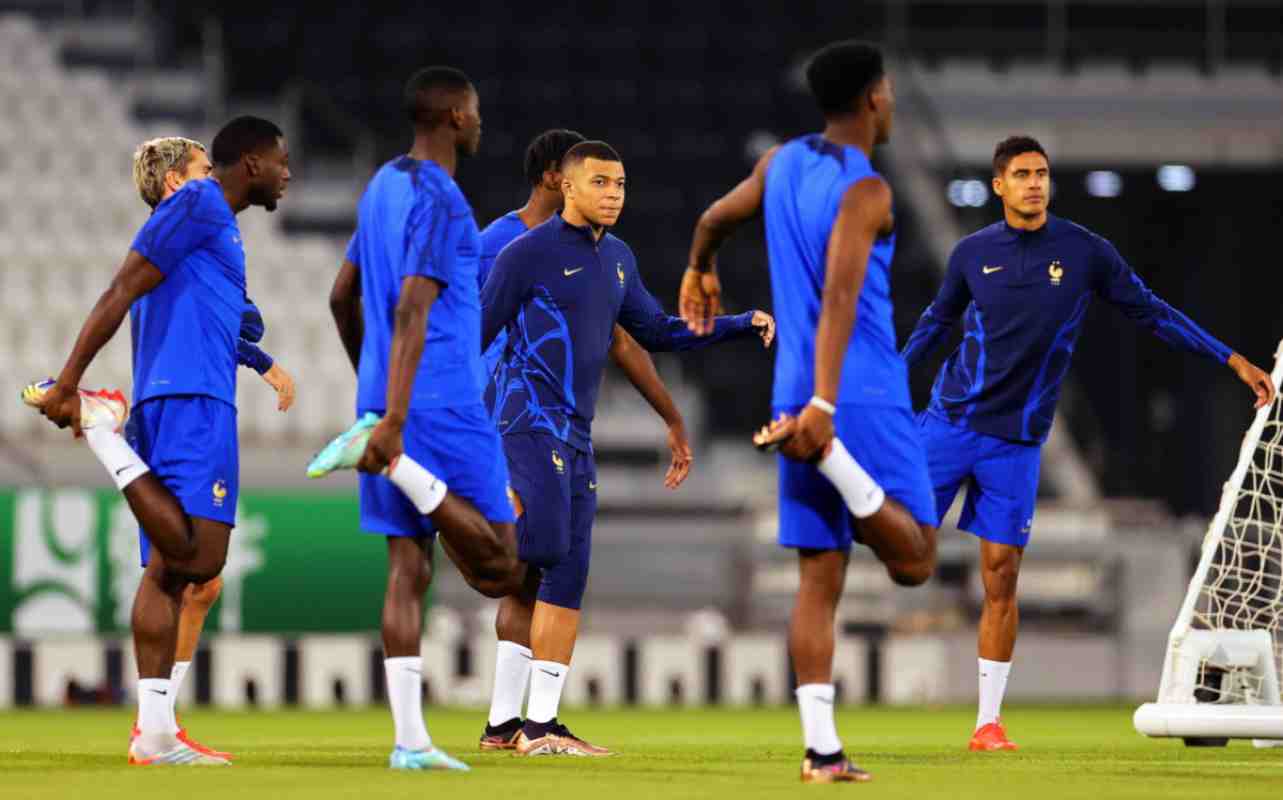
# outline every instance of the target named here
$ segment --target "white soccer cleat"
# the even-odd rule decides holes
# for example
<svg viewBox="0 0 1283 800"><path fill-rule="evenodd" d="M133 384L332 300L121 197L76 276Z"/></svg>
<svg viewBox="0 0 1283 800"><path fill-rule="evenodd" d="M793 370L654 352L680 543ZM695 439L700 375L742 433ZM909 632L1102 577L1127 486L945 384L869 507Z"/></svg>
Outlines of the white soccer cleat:
<svg viewBox="0 0 1283 800"><path fill-rule="evenodd" d="M128 764L138 766L226 766L231 764L230 760L208 753L204 753L175 738L174 745L160 753L149 755L142 752L138 742L138 738L134 738L130 744L128 755Z"/></svg>
<svg viewBox="0 0 1283 800"><path fill-rule="evenodd" d="M81 403L81 429L109 427L118 433L122 430L128 417L129 403L121 391L102 389L90 392L81 388L79 392ZM49 390L54 386L55 382L51 377L27 385L21 395L24 404L34 408L40 408Z"/></svg>

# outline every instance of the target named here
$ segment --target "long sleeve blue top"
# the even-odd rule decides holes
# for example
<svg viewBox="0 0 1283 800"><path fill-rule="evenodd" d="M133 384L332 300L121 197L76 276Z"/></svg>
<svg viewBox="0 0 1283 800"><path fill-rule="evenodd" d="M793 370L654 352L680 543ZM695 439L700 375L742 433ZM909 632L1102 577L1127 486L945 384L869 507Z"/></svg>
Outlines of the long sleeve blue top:
<svg viewBox="0 0 1283 800"><path fill-rule="evenodd" d="M600 384L616 321L649 351L681 351L707 346L729 338L753 334L752 313L717 318L713 334L694 336L681 318L668 315L643 285L632 250L621 240L607 233L596 241L589 229L569 225L558 215L515 239L500 252L482 290L482 349L488 347L501 330L507 330L507 344L486 393L486 402L501 433L546 432L585 452L591 452L591 425Z"/></svg>
<svg viewBox="0 0 1283 800"><path fill-rule="evenodd" d="M921 317L901 354L912 367L945 337L961 316L965 338L943 365L933 386L928 412L969 429L1014 441L1040 444L1049 435L1060 390L1091 299L1099 296L1173 347L1225 363L1233 351L1150 290L1109 241L1070 221L1050 215L1045 225L1034 231L1019 230L999 221L961 240L952 252L940 292Z"/></svg>

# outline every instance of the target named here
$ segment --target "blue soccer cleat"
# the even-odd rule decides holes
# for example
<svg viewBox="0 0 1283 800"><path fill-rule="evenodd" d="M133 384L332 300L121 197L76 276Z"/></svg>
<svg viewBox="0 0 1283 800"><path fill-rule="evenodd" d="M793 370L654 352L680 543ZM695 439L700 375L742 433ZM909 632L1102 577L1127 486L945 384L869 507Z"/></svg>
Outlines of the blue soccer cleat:
<svg viewBox="0 0 1283 800"><path fill-rule="evenodd" d="M450 756L436 746L421 750L411 750L397 745L389 757L389 765L390 769L409 770L441 770L470 771L470 766Z"/></svg>
<svg viewBox="0 0 1283 800"><path fill-rule="evenodd" d="M373 412L366 412L353 426L326 445L312 460L307 469L306 474L308 478L320 478L336 470L355 468L363 453L371 433L381 418Z"/></svg>

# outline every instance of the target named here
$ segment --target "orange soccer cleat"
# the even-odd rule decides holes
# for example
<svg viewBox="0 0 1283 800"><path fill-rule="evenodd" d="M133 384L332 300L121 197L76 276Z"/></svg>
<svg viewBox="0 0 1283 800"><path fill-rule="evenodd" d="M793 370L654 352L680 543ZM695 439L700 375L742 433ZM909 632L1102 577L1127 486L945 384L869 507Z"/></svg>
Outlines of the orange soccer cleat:
<svg viewBox="0 0 1283 800"><path fill-rule="evenodd" d="M1013 751L1018 749L1016 744L1010 741L1000 719L982 726L975 731L969 743L969 750L975 752L1002 751Z"/></svg>

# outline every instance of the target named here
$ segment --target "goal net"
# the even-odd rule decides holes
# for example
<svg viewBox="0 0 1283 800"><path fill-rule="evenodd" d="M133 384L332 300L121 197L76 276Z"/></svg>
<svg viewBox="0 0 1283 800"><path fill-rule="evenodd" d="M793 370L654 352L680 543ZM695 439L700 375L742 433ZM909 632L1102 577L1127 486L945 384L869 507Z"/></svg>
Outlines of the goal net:
<svg viewBox="0 0 1283 800"><path fill-rule="evenodd" d="M1160 736L1234 738L1283 738L1283 716L1278 677L1283 670L1283 399L1277 396L1272 404L1259 410L1243 441L1236 468L1224 487L1219 509L1203 542L1200 560L1170 634L1157 703L1147 704L1137 711L1135 722L1139 732ZM1283 341L1271 376L1277 388L1283 375Z"/></svg>

